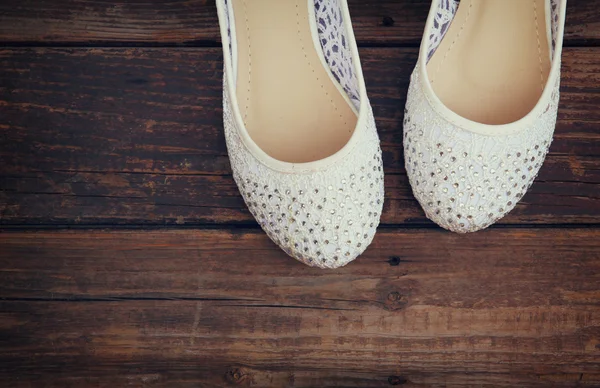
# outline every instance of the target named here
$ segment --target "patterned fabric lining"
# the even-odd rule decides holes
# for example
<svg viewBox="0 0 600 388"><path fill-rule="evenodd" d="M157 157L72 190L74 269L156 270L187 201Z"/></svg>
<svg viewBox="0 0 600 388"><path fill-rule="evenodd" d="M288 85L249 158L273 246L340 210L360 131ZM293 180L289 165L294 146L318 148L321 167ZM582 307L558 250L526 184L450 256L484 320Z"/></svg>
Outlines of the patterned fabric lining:
<svg viewBox="0 0 600 388"><path fill-rule="evenodd" d="M351 51L346 34L346 27L344 22L340 0L314 0L318 33L324 56L328 64L333 75L343 88L358 110L360 104L357 78L354 69L354 65Z"/></svg>

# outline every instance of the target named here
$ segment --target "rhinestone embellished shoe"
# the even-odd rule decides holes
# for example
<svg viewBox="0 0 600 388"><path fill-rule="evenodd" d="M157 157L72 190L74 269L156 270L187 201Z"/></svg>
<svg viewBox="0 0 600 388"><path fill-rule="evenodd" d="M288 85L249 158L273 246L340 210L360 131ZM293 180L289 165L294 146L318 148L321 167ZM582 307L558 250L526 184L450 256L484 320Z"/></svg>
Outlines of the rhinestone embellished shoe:
<svg viewBox="0 0 600 388"><path fill-rule="evenodd" d="M487 227L511 211L534 181L550 146L556 122L559 97L560 70L566 0L433 0L417 64L412 76L405 110L404 129L405 163L413 192L429 218L444 228L460 233L473 232Z"/></svg>
<svg viewBox="0 0 600 388"><path fill-rule="evenodd" d="M324 268L335 268L347 264L363 252L373 239L383 207L383 172L380 146L372 112L367 97L346 0L217 0L217 4L224 52L224 85L223 102L225 137L234 178L249 210L270 238L289 255L308 265Z"/></svg>

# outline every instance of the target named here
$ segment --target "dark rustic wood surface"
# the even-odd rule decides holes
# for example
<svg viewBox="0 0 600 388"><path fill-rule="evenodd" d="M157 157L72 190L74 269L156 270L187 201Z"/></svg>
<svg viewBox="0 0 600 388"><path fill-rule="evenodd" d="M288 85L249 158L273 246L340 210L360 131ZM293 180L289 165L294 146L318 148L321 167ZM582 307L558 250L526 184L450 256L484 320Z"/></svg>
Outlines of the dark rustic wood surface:
<svg viewBox="0 0 600 388"><path fill-rule="evenodd" d="M150 224L167 225L216 223L254 223L232 180L222 131L221 88L221 52L217 48L179 49L146 48L142 49L15 49L0 50L0 67L5 69L0 80L0 105L3 109L0 122L6 140L3 145L3 193L2 224L74 224L79 225ZM600 96L600 50L588 48L568 48L565 53L561 111L554 144L537 182L513 212L501 224L587 224L600 222L600 156L598 152L600 110L596 109ZM368 86L382 142L386 172L386 199L382 220L384 224L430 225L411 192L403 165L402 146L402 114L411 70L416 60L416 49L388 48L363 48L361 52Z"/></svg>
<svg viewBox="0 0 600 388"><path fill-rule="evenodd" d="M254 386L258 387L401 386L600 386L600 11L600 0L570 0L558 126L549 157L531 191L510 215L489 230L465 236L445 232L426 220L410 191L403 165L401 125L406 92L429 3L423 0L350 2L368 88L382 141L386 178L386 202L380 232L364 255L340 271L310 269L287 257L260 231L243 204L232 179L222 133L221 112L221 53L213 1L161 1L5 0L0 6L0 165L0 387L39 387L191 387Z"/></svg>
<svg viewBox="0 0 600 388"><path fill-rule="evenodd" d="M600 234L597 230L525 229L487 231L462 237L439 230L382 230L362 259L338 271L323 271L291 263L263 233L255 229L224 230L88 232L83 240L80 232L11 232L0 235L0 240L5 250L0 275L2 334L6 340L0 362L20 374L23 387L37 379L39 362L44 364L43 379L57 385L88 379L102 385L148 380L159 385L169 383L223 385L230 371L238 369L249 386L251 381L257 386L335 385L387 386L389 376L398 376L415 385L481 383L496 385L570 386L600 381L600 313L598 309L600 274ZM472 247L485 247L485 255L477 255Z"/></svg>
<svg viewBox="0 0 600 388"><path fill-rule="evenodd" d="M149 2L144 0L122 1L118 2L107 0L3 0L0 4L0 40L12 44L62 44L69 45L85 43L92 44L119 43L123 44L142 43L153 45L213 45L220 40L215 5L214 1L200 0L174 0ZM384 0L370 1L348 0L358 44L417 45L420 41L430 5L430 0ZM568 14L566 39L569 44L584 45L598 45L600 41L600 20L598 16L600 0L568 0L570 9Z"/></svg>

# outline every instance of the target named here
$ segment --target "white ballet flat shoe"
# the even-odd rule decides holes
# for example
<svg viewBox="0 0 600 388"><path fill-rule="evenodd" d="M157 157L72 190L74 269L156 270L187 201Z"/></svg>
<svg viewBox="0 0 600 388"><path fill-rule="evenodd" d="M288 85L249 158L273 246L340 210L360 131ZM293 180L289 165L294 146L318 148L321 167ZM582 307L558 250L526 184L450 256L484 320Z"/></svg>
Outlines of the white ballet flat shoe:
<svg viewBox="0 0 600 388"><path fill-rule="evenodd" d="M224 84L223 103L225 136L234 178L250 211L269 237L289 255L308 265L324 268L335 268L345 265L362 253L371 242L378 226L383 204L383 172L380 146L373 116L367 96L346 0L217 0L217 5L224 51Z"/></svg>
<svg viewBox="0 0 600 388"><path fill-rule="evenodd" d="M487 227L511 211L534 181L549 149L555 127L559 98L560 71L566 4L566 0L461 0L433 0L417 64L412 76L405 110L404 131L405 164L414 194L430 219L446 229L460 233L473 232Z"/></svg>

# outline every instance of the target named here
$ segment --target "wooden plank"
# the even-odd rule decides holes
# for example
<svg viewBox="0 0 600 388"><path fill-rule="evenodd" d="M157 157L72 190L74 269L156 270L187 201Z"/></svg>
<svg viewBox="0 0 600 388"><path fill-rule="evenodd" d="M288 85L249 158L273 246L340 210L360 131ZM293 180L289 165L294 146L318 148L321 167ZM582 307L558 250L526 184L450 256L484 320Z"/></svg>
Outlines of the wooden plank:
<svg viewBox="0 0 600 388"><path fill-rule="evenodd" d="M216 49L10 49L0 51L0 65L5 70L0 76L0 127L4 139L0 145L0 223L4 225L31 224L164 224L247 223L253 221L232 181L222 132L221 99L221 53ZM597 223L600 219L600 202L598 198L600 175L598 132L600 91L594 86L600 83L600 57L596 49L567 49L564 61L563 93L555 141L537 182L521 203L502 223L513 224ZM403 110L410 73L416 59L416 49L369 48L361 50L366 79L382 142L386 175L386 203L382 219L385 224L428 223L413 197L404 171L401 139Z"/></svg>
<svg viewBox="0 0 600 388"><path fill-rule="evenodd" d="M242 199L231 176L113 173L49 172L17 173L3 176L0 203L3 207L1 225L33 225L37 224L56 225L156 225L255 224ZM598 223L600 210L598 202L597 163L585 162L586 171L597 171L593 182L563 180L560 176L552 175L554 171L568 171L569 159L561 158L556 161L550 160L543 174L524 199L508 217L502 220L499 224L535 224ZM407 177L403 174L390 173L386 177L386 194L382 223L388 225L404 224L417 225L431 224L426 218L412 194Z"/></svg>
<svg viewBox="0 0 600 388"><path fill-rule="evenodd" d="M44 368L43 372L34 367L17 366L18 370L27 372L15 378L8 378L1 380L16 388L36 386L61 388L133 386L138 387L186 387L219 388L236 386L279 387L367 387L371 388L397 386L408 387L515 387L597 387L598 374L590 373L581 374L539 373L532 372L528 374L488 373L412 373L409 380L403 375L388 375L384 372L361 373L347 370L329 370L282 366L269 369L263 369L249 365L216 365L205 366L202 361L177 359L177 360L151 364L148 360L131 359L123 364L111 365L107 372L107 364L97 364L97 359L89 360L81 357L41 358L36 359L56 364L55 368ZM69 364L69 368L57 366Z"/></svg>
<svg viewBox="0 0 600 388"><path fill-rule="evenodd" d="M600 384L600 229L536 229L496 230L461 236L434 230L380 230L373 244L360 259L337 271L311 269L286 256L260 231L241 229L234 232L224 230L41 232L12 232L0 234L0 337L4 340L0 359L0 382L21 386L42 381L49 386L101 386L145 383L158 386L218 386L253 383L258 386L383 386L406 381L408 386L456 386L477 385L504 386L595 386Z"/></svg>
<svg viewBox="0 0 600 388"><path fill-rule="evenodd" d="M153 2L133 1L116 3L112 1L102 0L92 2L81 0L40 0L36 1L6 0L0 3L0 41L17 43L72 44L140 43L163 44L203 44L220 40L214 2L201 0L182 0ZM430 3L422 0L391 0L368 2L349 0L353 24L359 44L380 44L417 45L421 38ZM596 45L600 42L600 15L597 11L600 6L600 0L569 0L566 38L567 44Z"/></svg>
<svg viewBox="0 0 600 388"><path fill-rule="evenodd" d="M592 339L598 333L597 329L569 329L578 321L597 326L598 316L586 311L565 312L543 308L533 313L526 310L499 311L485 315L485 319L495 321L497 327L505 325L527 333L469 334L467 329L447 331L439 337L434 334L435 327L429 326L430 331L405 327L407 323L426 327L428 319L435 324L474 327L482 321L479 314L441 310L396 314L393 319L375 317L367 312L363 313L281 308L228 306L214 302L174 301L138 301L134 302L65 303L0 302L5 327L0 382L8 386L29 386L49 381L55 386L69 382L72 387L120 386L126 378L137 386L155 385L162 386L190 386L194 383L212 387L254 384L261 387L302 386L385 386L392 375L411 386L527 386L548 387L598 386L600 379L597 350ZM388 331L381 336L372 332L380 325L389 325ZM553 329L535 331L544 325ZM300 381L295 382L296 372Z"/></svg>
<svg viewBox="0 0 600 388"><path fill-rule="evenodd" d="M0 290L3 298L63 299L148 298L190 298L226 300L249 304L302 304L315 307L346 309L386 307L388 293L396 291L410 295L409 306L451 306L459 308L487 308L555 306L598 306L600 273L600 229L577 228L573 229L505 229L489 230L463 236L435 229L380 229L371 247L351 265L334 271L316 269L301 265L281 251L257 228L238 228L231 230L111 231L49 231L5 232L0 234Z"/></svg>

